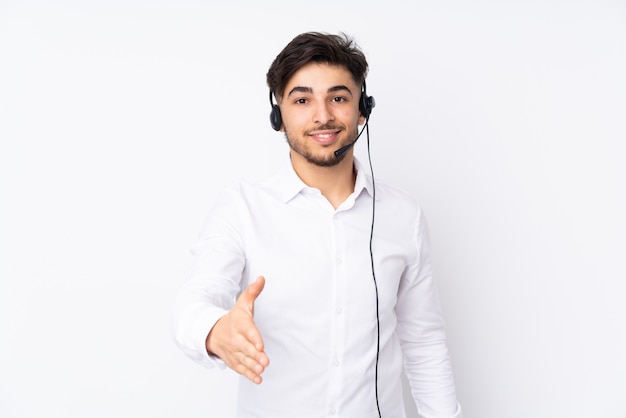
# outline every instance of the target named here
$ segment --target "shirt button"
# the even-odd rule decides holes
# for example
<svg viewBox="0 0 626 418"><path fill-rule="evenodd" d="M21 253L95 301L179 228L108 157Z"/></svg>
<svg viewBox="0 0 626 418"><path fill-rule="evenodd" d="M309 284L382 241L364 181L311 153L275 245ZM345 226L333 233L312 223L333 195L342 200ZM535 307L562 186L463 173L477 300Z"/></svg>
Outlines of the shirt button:
<svg viewBox="0 0 626 418"><path fill-rule="evenodd" d="M342 307L337 307L336 309L336 313L339 314L343 313L342 312Z"/></svg>
<svg viewBox="0 0 626 418"><path fill-rule="evenodd" d="M336 261L337 263L337 265L342 265L342 258L338 257Z"/></svg>
<svg viewBox="0 0 626 418"><path fill-rule="evenodd" d="M335 415L337 411L335 410L337 409L334 408L330 409L329 414L330 415Z"/></svg>
<svg viewBox="0 0 626 418"><path fill-rule="evenodd" d="M337 367L341 364L340 363L338 359L335 359L333 362L333 366L336 367Z"/></svg>

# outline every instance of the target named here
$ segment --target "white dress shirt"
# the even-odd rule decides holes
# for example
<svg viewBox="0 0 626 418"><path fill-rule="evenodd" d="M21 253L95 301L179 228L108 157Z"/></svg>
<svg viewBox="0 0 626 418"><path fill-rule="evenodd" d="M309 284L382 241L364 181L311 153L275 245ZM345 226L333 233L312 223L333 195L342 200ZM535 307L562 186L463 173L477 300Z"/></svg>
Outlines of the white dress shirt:
<svg viewBox="0 0 626 418"><path fill-rule="evenodd" d="M255 303L255 322L261 333L270 362L259 386L240 378L238 401L239 418L318 418L322 417L377 418L375 387L376 340L377 336L376 295L369 250L373 192L371 177L356 159L357 175L354 192L336 210L319 191L304 184L288 163L278 174L256 184L241 182L227 188L218 196L203 225L198 242L193 248L194 261L189 280L181 290L174 309L173 332L176 343L189 358L208 367L224 367L220 360L208 355L205 346L206 337L216 321L231 308L240 292L262 274L266 280L265 288ZM376 183L376 193L373 253L378 294L380 329L380 353L378 371L378 398L383 418L405 418L402 395L401 374L404 366L419 413L424 417L461 417L461 411L456 399L441 310L432 277L427 229L422 213L416 201L399 190Z"/></svg>

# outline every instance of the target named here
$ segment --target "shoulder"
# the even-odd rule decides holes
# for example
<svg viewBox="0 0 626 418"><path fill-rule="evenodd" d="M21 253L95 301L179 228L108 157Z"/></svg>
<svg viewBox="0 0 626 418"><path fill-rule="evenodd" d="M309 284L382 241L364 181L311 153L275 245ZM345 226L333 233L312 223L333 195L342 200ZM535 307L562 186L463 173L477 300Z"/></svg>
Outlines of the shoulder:
<svg viewBox="0 0 626 418"><path fill-rule="evenodd" d="M386 182L385 180L374 180L371 171L364 166L357 158L355 160L358 173L357 183L364 185L367 189L370 195L375 194L376 200L376 205L393 209L395 207L408 213L416 213L420 212L420 205L417 199L412 194L401 188Z"/></svg>
<svg viewBox="0 0 626 418"><path fill-rule="evenodd" d="M376 182L375 186L376 200L377 205L393 210L394 212L401 213L408 215L412 214L419 217L422 211L419 200L413 195L404 189L381 182Z"/></svg>

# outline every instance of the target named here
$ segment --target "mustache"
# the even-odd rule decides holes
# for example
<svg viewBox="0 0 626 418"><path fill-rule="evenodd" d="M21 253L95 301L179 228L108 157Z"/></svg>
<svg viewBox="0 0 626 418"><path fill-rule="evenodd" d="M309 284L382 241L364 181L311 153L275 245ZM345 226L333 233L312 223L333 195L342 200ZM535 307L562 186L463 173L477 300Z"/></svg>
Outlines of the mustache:
<svg viewBox="0 0 626 418"><path fill-rule="evenodd" d="M308 130L307 131L307 132L327 130L339 130L343 129L343 127L339 125L331 124L327 123L327 124L320 125Z"/></svg>

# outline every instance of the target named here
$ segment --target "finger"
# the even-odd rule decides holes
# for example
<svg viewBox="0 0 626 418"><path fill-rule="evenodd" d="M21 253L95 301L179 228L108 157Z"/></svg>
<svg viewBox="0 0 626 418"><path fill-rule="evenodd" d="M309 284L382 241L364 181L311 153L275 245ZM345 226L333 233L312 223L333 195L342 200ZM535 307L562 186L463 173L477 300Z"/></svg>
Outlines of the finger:
<svg viewBox="0 0 626 418"><path fill-rule="evenodd" d="M253 324L242 332L242 333L247 342L251 344L252 348L257 353L263 352L264 348L264 344L263 339L260 332L256 326ZM249 354L253 354L250 351Z"/></svg>
<svg viewBox="0 0 626 418"><path fill-rule="evenodd" d="M266 367L266 364L262 364L265 362L260 361L261 359L257 357L251 357L246 355L242 355L241 361L245 366L247 368L256 374L261 375L264 371Z"/></svg>
<svg viewBox="0 0 626 418"><path fill-rule="evenodd" d="M238 299L238 303L243 303L247 309L251 313L253 312L254 304L257 298L263 290L265 285L265 278L262 276L258 276L256 280L248 286Z"/></svg>
<svg viewBox="0 0 626 418"><path fill-rule="evenodd" d="M262 382L262 378L261 376L250 369L245 369L241 374L251 381L252 382L258 385Z"/></svg>
<svg viewBox="0 0 626 418"><path fill-rule="evenodd" d="M249 358L263 367L267 367L269 364L269 359L264 350L264 343L260 332L253 322L251 320L245 328L238 331L238 341L236 344L239 353Z"/></svg>
<svg viewBox="0 0 626 418"><path fill-rule="evenodd" d="M264 276L258 276L256 279L252 284L248 286L247 291L248 295L252 300L253 303L259 295L260 295L264 288L265 284L265 280Z"/></svg>
<svg viewBox="0 0 626 418"><path fill-rule="evenodd" d="M244 376L254 383L259 384L262 380L261 375L265 370L268 361L265 355L261 353L265 359L265 361L258 359L255 355L251 356L243 352L239 352L238 354L234 355L232 359L234 363L231 367L240 374Z"/></svg>
<svg viewBox="0 0 626 418"><path fill-rule="evenodd" d="M265 357L264 348L264 344L262 336L251 317L247 314L240 311L231 316L231 324L233 324L231 330L232 335L228 343L231 352L235 353L239 352L258 361Z"/></svg>
<svg viewBox="0 0 626 418"><path fill-rule="evenodd" d="M246 347L246 349L242 352L246 357L250 359L264 368L269 365L269 359L267 355L264 351L263 341L260 339L258 343L252 343Z"/></svg>
<svg viewBox="0 0 626 418"><path fill-rule="evenodd" d="M233 370L245 377L251 381L257 384L261 382L261 376L260 376L264 369L255 362L245 356L244 358L230 366Z"/></svg>

